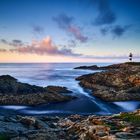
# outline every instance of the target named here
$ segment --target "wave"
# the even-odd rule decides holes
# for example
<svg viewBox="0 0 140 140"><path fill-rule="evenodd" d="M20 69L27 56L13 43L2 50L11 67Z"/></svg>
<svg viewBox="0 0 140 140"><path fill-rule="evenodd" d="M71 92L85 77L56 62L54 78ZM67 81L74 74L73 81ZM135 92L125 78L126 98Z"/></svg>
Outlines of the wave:
<svg viewBox="0 0 140 140"><path fill-rule="evenodd" d="M30 108L26 106L21 106L11 105L7 105L5 106L0 106L0 108L13 110L20 110Z"/></svg>
<svg viewBox="0 0 140 140"><path fill-rule="evenodd" d="M124 101L122 102L114 102L115 105L116 103L116 105L121 107L124 111L132 111L136 109L137 109L140 104L140 102L136 101Z"/></svg>

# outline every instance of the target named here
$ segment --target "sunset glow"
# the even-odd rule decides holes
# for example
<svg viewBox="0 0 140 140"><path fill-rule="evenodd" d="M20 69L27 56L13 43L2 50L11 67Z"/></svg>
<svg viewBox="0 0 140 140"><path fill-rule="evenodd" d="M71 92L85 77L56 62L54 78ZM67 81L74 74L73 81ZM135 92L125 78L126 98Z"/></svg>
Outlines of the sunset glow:
<svg viewBox="0 0 140 140"><path fill-rule="evenodd" d="M140 11L139 4L140 4L138 0L128 0L127 2L124 0L80 0L70 0L72 1L62 0L59 1L55 0L29 0L31 1L23 0L20 1L16 0L0 0L0 62L69 62L111 62L126 61L130 52L134 54L135 61L140 61L140 18L138 15ZM127 12L131 10L131 14Z"/></svg>

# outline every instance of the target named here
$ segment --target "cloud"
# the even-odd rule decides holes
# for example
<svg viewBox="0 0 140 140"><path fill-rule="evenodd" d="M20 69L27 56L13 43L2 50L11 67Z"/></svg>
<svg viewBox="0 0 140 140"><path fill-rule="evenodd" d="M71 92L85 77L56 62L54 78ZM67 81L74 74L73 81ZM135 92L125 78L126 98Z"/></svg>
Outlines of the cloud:
<svg viewBox="0 0 140 140"><path fill-rule="evenodd" d="M113 55L103 56L89 55L83 55L82 58L86 58L95 59L104 59L102 60L107 59L112 59L110 60L115 59L113 60L118 59L126 59L124 60L129 59L128 55ZM135 54L134 57L134 59L140 59L140 54Z"/></svg>
<svg viewBox="0 0 140 140"><path fill-rule="evenodd" d="M2 42L4 44L16 47L23 46L24 46L24 44L21 40L15 39L11 41L8 41L4 39L1 39L0 42Z"/></svg>
<svg viewBox="0 0 140 140"><path fill-rule="evenodd" d="M7 52L7 50L5 49L0 49L0 52Z"/></svg>
<svg viewBox="0 0 140 140"><path fill-rule="evenodd" d="M76 47L76 41L74 40L69 40L68 42L68 46L73 48Z"/></svg>
<svg viewBox="0 0 140 140"><path fill-rule="evenodd" d="M106 35L107 34L109 29L104 27L105 28L101 28L100 31L102 35Z"/></svg>
<svg viewBox="0 0 140 140"><path fill-rule="evenodd" d="M51 37L50 38L49 36L45 38L40 41L38 41L34 40L30 45L25 45L24 43L24 46L19 46L19 47L14 45L13 43L13 46L14 48L8 50L4 49L0 49L1 52L12 52L12 53L16 52L24 54L31 54L46 55L59 55L74 56L80 56L80 54L73 53L72 50L65 47L63 47L60 49L59 50L57 46L53 44ZM14 40L14 42L18 43L21 41ZM7 41L5 40L2 41L7 43ZM10 45L12 45L11 42Z"/></svg>
<svg viewBox="0 0 140 140"><path fill-rule="evenodd" d="M123 25L125 26L119 25L114 25L112 26L108 26L100 29L100 31L102 35L106 35L111 33L113 36L114 37L119 37L124 36L122 35L130 29L131 26L132 28L132 25Z"/></svg>
<svg viewBox="0 0 140 140"><path fill-rule="evenodd" d="M38 34L39 34L39 35L44 33L44 28L42 26L38 25L34 25L32 26L33 32L33 33Z"/></svg>
<svg viewBox="0 0 140 140"><path fill-rule="evenodd" d="M5 44L9 44L8 43L5 39L1 39L0 41Z"/></svg>
<svg viewBox="0 0 140 140"><path fill-rule="evenodd" d="M73 26L71 25L68 29L68 31L74 35L76 39L81 41L82 42L86 42L88 39L89 38L81 34L80 28L79 28L75 26Z"/></svg>
<svg viewBox="0 0 140 140"><path fill-rule="evenodd" d="M53 19L58 25L61 29L66 29L67 31L67 27L68 28L73 24L74 18L72 17L70 17L64 14L61 14L56 17L53 17Z"/></svg>
<svg viewBox="0 0 140 140"><path fill-rule="evenodd" d="M91 23L94 25L98 25L96 26L102 25L106 25L114 23L116 20L116 15L112 10L109 3L109 0L91 0L91 2L95 5L96 5L98 12L98 14L94 21Z"/></svg>
<svg viewBox="0 0 140 140"><path fill-rule="evenodd" d="M73 20L74 22L74 18L72 17L70 17L64 14L60 14L59 16L53 18L53 19L58 25L58 27L64 30L68 33L72 34L75 38L77 40L78 40L83 43L86 42L87 42L88 38L88 37L83 34L81 28L75 25L74 26Z"/></svg>
<svg viewBox="0 0 140 140"><path fill-rule="evenodd" d="M119 26L121 25L117 25L115 26L111 29L111 33L115 36L113 37L119 37L123 35L131 26L132 25Z"/></svg>
<svg viewBox="0 0 140 140"><path fill-rule="evenodd" d="M25 44L20 40L15 39L14 41L13 39L10 45L17 47L22 46Z"/></svg>
<svg viewBox="0 0 140 140"><path fill-rule="evenodd" d="M87 59L104 59L102 60L107 59L128 59L128 56L126 55L117 55L119 56L115 55L105 56L87 55L74 53L71 49L69 49L65 46L61 47L61 49L57 49L59 48L57 46L53 44L51 37L50 38L49 36L39 41L34 40L30 45L26 45L18 47L17 46L12 49L0 49L0 52L6 53L7 52L15 53L28 54L46 55L50 55L54 56L58 55L63 56L67 56L80 58ZM138 54L134 54L134 59L140 59L140 55Z"/></svg>

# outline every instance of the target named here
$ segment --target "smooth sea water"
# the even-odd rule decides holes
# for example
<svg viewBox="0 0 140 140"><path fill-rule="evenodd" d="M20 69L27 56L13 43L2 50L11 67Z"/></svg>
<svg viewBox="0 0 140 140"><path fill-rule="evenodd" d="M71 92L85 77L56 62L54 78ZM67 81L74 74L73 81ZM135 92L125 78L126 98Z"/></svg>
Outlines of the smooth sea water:
<svg viewBox="0 0 140 140"><path fill-rule="evenodd" d="M3 113L14 113L18 114L35 115L41 115L45 114L50 115L58 115L79 114L85 114L83 115L92 114L97 114L102 115L118 113L122 111L132 111L138 108L140 108L140 102L136 101L118 102L105 102L91 95L90 91L89 90L85 90L79 86L78 81L75 80L76 77L86 74L97 72L98 71L72 69L76 67L84 65L93 65L96 63L14 63L10 64L2 63L0 65L0 75L10 75L16 78L21 82L27 83L40 86L45 86L43 87L50 85L60 86L64 86L73 91L73 95L77 96L78 98L68 102L57 103L42 105L37 106L33 107L29 106L16 106L10 105L4 106L0 106L0 112ZM95 65L102 66L109 65L106 63L98 63Z"/></svg>

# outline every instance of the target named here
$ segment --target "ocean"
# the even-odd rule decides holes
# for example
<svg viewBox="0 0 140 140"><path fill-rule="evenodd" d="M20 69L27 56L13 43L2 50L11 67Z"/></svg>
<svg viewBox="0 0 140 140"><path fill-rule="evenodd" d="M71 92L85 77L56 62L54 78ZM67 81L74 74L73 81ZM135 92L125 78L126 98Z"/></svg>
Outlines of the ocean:
<svg viewBox="0 0 140 140"><path fill-rule="evenodd" d="M89 114L106 115L113 114L121 112L127 112L132 111L138 108L140 108L140 102L136 101L114 102L106 102L99 99L91 95L91 91L87 90L85 90L81 87L79 86L78 81L75 80L76 77L86 74L97 72L98 71L72 69L76 67L84 65L92 65L105 66L109 64L110 63L1 63L0 66L0 75L10 75L16 78L21 82L28 83L33 85L44 86L44 87L50 85L60 86L64 86L73 91L73 95L76 95L78 98L68 102L57 103L53 103L44 105L40 105L32 107L30 106L22 106L12 105L0 106L0 112L3 113L15 114L38 115L61 115L78 114L89 115Z"/></svg>

